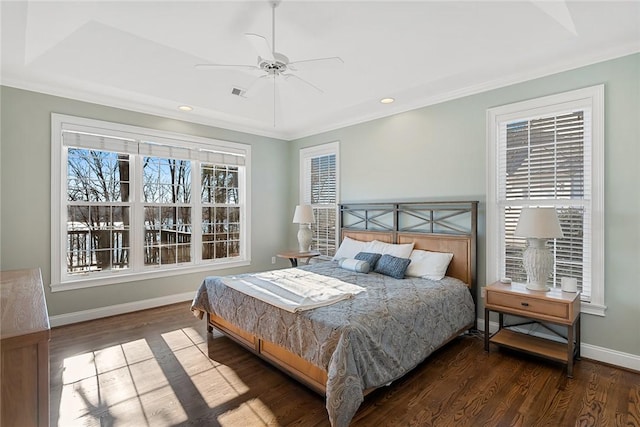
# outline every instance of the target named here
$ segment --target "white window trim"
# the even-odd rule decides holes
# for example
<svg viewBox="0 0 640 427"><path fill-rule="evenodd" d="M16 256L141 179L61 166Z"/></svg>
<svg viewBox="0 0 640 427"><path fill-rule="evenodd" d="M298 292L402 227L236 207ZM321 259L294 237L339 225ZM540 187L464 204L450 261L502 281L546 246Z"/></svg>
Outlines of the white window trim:
<svg viewBox="0 0 640 427"><path fill-rule="evenodd" d="M53 113L51 117L51 280L50 289L54 292L179 275L184 274L232 268L251 265L251 149L250 145L134 126ZM244 214L241 220L241 256L233 260L198 260L195 255L202 252L198 246L201 238L194 238L194 260L190 263L180 264L167 268L147 267L137 271L124 270L111 272L97 277L77 276L65 279L62 262L66 250L63 236L67 226L66 215L62 211L64 204L62 199L66 194L66 164L63 164L63 151L62 130L94 128L115 136L128 137L134 134L141 139L145 137L158 141L179 141L192 149L207 151L215 151L215 147L222 148L227 152L245 156L245 172L239 176L239 185L244 189L240 204L244 206ZM131 198L137 197L141 188L141 184L132 187ZM132 218L139 219L143 214L134 208L131 213ZM132 165L132 175L139 167L139 158ZM200 212L195 212L194 227L200 227L195 221L200 217ZM195 191L200 188L199 178L193 183ZM196 162L198 172L201 161ZM141 256L134 253L132 257Z"/></svg>
<svg viewBox="0 0 640 427"><path fill-rule="evenodd" d="M305 175L304 163L306 159L334 154L336 159L336 208L336 229L335 244L337 249L340 242L340 222L339 218L340 192L340 166L339 145L339 141L333 141L335 142L325 143L320 145L303 148L300 149L299 162L299 204L306 203L305 198L305 187L307 182L307 178Z"/></svg>
<svg viewBox="0 0 640 427"><path fill-rule="evenodd" d="M588 104L592 111L592 142L591 146L592 166L591 184L592 188L592 242L591 255L592 265L591 302L582 302L581 312L595 315L604 316L606 308L605 304L604 239L604 85L595 86L493 108L487 110L487 233L486 244L487 264L486 283L492 283L500 278L501 262L504 252L504 242L499 238L502 234L498 202L497 173L498 165L497 152L498 124L512 118L541 115L558 111L563 103L575 104L579 103Z"/></svg>

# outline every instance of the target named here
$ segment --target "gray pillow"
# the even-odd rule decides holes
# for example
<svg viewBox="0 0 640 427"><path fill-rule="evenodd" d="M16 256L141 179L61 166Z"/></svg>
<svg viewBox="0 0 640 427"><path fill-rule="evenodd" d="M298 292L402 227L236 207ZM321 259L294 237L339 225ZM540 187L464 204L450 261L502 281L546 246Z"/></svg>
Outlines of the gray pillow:
<svg viewBox="0 0 640 427"><path fill-rule="evenodd" d="M356 254L354 258L360 260L367 261L369 264L372 270L375 269L376 264L381 257L382 255L378 253L364 252L360 252Z"/></svg>
<svg viewBox="0 0 640 427"><path fill-rule="evenodd" d="M388 254L384 254L377 263L374 271L378 273L392 277L398 279L403 279L407 268L411 261L410 259L406 258L399 258Z"/></svg>

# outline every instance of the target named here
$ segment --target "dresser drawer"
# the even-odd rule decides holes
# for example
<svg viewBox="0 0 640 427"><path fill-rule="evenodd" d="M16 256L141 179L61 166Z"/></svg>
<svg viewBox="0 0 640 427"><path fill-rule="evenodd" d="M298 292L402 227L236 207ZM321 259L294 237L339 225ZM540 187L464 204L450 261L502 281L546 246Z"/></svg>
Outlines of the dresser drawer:
<svg viewBox="0 0 640 427"><path fill-rule="evenodd" d="M525 313L529 313L534 316L536 315L549 316L564 320L569 320L569 305L561 302L557 302L520 295L508 294L500 292L487 292L487 304L494 306L498 306L507 310L515 310Z"/></svg>

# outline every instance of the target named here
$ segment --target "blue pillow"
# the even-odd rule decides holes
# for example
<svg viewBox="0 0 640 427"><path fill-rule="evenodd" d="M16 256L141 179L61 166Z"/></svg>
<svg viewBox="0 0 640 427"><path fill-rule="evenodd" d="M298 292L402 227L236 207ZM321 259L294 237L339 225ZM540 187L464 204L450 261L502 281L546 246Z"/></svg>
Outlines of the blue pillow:
<svg viewBox="0 0 640 427"><path fill-rule="evenodd" d="M367 261L369 264L372 270L375 269L376 264L381 257L382 255L378 253L362 252L360 252L356 254L354 258L360 260Z"/></svg>
<svg viewBox="0 0 640 427"><path fill-rule="evenodd" d="M407 268L411 261L410 259L406 258L401 258L393 256L388 254L384 254L377 263L374 271L378 273L392 277L398 279L403 279Z"/></svg>

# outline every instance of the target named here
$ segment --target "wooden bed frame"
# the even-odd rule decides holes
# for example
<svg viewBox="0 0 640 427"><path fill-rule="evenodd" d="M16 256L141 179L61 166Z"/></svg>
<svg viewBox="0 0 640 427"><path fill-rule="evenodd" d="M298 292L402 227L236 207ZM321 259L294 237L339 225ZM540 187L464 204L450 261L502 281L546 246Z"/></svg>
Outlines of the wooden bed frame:
<svg viewBox="0 0 640 427"><path fill-rule="evenodd" d="M454 253L446 275L457 278L469 286L475 302L475 264L477 213L477 202L440 202L438 203L362 204L341 205L341 224L345 224L345 215L351 215L361 219L360 211L366 211L363 221L357 220L358 225L352 225L341 230L341 240L347 237L362 241L376 240L388 243L407 243L414 242L414 248L436 252ZM208 313L207 317L209 333L214 327L255 354L264 359L323 396L326 394L327 372L323 369L282 347L258 337L234 325L217 315ZM445 221L451 218L451 205L457 213L453 216L469 214L470 231L462 232L455 227L459 234L433 233L444 217ZM422 212L428 205L429 216L426 220L422 215L418 215L421 230L415 231L417 222L412 220L411 231L407 231L398 225L400 214L405 213L404 206L409 206L408 214L415 218L417 204ZM389 205L393 211L393 224L388 227L380 224L380 218L389 214ZM441 347L465 331L476 327L475 320L473 324L467 325L439 347ZM379 229L369 226L372 222L377 224ZM422 231L426 224L428 231ZM372 212L376 213L372 217L368 214ZM365 395L373 390L365 390ZM465 206L461 211L460 204ZM438 216L435 212L443 214Z"/></svg>

